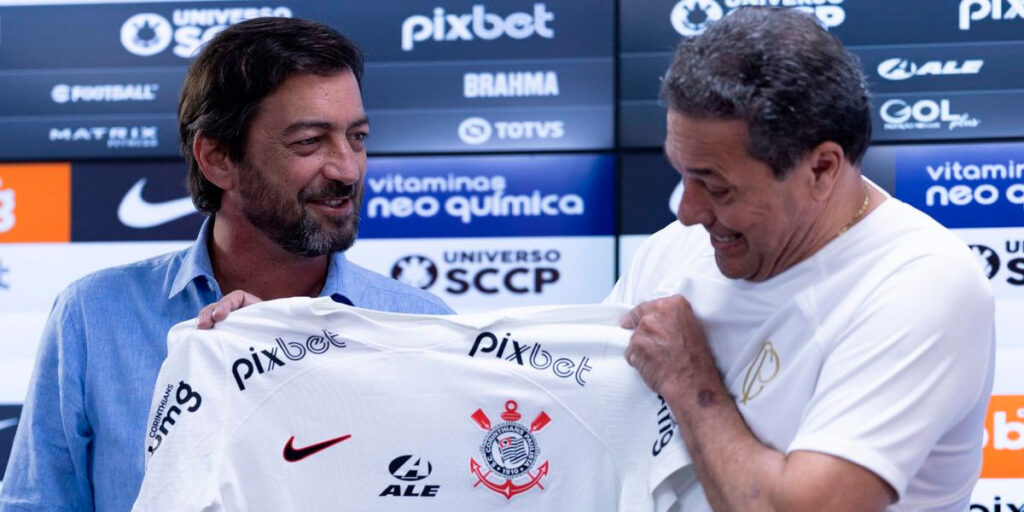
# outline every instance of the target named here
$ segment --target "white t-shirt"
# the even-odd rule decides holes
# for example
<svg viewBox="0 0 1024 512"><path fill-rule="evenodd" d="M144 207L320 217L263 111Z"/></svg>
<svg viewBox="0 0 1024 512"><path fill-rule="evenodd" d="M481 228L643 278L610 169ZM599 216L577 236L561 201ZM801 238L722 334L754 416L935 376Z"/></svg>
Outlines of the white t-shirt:
<svg viewBox="0 0 1024 512"><path fill-rule="evenodd" d="M873 212L808 259L761 283L724 278L718 269L706 229L673 223L648 239L639 250L629 272L622 277L606 301L631 304L678 293L688 298L703 326L720 371L745 420L759 441L786 454L803 449L842 457L868 469L890 484L900 498L889 510L963 511L968 507L970 495L980 473L984 418L992 383L994 304L990 287L966 245L927 216L890 196ZM698 483L682 490L683 510L709 510Z"/></svg>
<svg viewBox="0 0 1024 512"><path fill-rule="evenodd" d="M657 486L678 469L692 474L688 457L667 408L622 358L630 333L616 325L629 308L598 305L507 310L486 314L435 316L382 313L338 305L328 299L297 298L261 303L235 312L212 330L196 330L193 321L176 325L169 333L168 356L158 377L147 436L147 470L135 511L198 510L210 511L529 510L646 511L667 509L677 496Z"/></svg>

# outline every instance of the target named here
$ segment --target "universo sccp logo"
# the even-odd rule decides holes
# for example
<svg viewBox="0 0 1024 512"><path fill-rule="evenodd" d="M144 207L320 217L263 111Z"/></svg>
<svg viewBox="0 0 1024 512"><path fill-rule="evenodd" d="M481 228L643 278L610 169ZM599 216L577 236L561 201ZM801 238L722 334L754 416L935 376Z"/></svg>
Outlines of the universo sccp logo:
<svg viewBox="0 0 1024 512"><path fill-rule="evenodd" d="M182 58L191 58L200 47L226 28L234 24L250 19L261 17L292 17L292 11L287 7L246 7L174 9L169 18L153 12L135 14L126 20L121 27L121 42L125 49L138 56L147 57L157 55L165 50L174 42L173 53Z"/></svg>
<svg viewBox="0 0 1024 512"><path fill-rule="evenodd" d="M543 294L547 288L557 284L561 277L560 263L563 254L557 249L529 249L447 250L443 252L443 271L427 256L417 254L402 256L392 265L391 276L400 282L426 290L431 288L442 277L443 287L440 291L450 295L459 296L471 293L485 295L508 294L512 295Z"/></svg>
<svg viewBox="0 0 1024 512"><path fill-rule="evenodd" d="M173 37L173 29L169 21L162 16L152 13L139 13L126 20L122 26L120 35L123 46L132 53L141 56L151 56L161 52L169 46Z"/></svg>
<svg viewBox="0 0 1024 512"><path fill-rule="evenodd" d="M839 26L845 21L846 15L845 10L842 6L845 0L682 0L675 4L670 14L670 21L674 29L681 35L685 37L692 37L700 34L712 23L722 18L727 13L744 6L765 6L794 8L815 15L823 26L828 29Z"/></svg>
<svg viewBox="0 0 1024 512"><path fill-rule="evenodd" d="M1004 252L1002 255L994 248L987 245L973 244L969 245L976 258L979 265L990 280L1000 278L1003 274L1007 274L1005 281L1008 285L1019 286L1024 285L1024 240L1006 240L1002 248Z"/></svg>
<svg viewBox="0 0 1024 512"><path fill-rule="evenodd" d="M409 255L401 258L393 265L391 272L391 277L396 280L414 287L426 289L433 285L438 276L438 270L434 262L425 256L419 255Z"/></svg>

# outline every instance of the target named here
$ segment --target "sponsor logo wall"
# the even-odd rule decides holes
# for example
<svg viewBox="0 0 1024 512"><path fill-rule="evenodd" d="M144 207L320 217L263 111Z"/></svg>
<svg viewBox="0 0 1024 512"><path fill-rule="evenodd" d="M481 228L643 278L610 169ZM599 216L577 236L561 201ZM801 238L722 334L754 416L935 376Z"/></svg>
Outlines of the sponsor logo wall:
<svg viewBox="0 0 1024 512"><path fill-rule="evenodd" d="M381 9L377 5L317 1L253 3L231 1L152 2L79 5L17 5L3 8L3 50L0 54L0 87L7 101L0 105L0 140L9 141L0 148L1 160L31 160L46 154L72 158L176 157L179 152L175 120L177 98L187 65L202 45L228 26L259 16L296 17L322 20L349 36L370 56L364 77L365 105L374 127L373 151L397 153L610 149L613 145L613 0L581 2L558 0L528 3L499 0L484 2L416 0L403 2L398 9Z"/></svg>
<svg viewBox="0 0 1024 512"><path fill-rule="evenodd" d="M1017 0L957 0L948 2L868 0L659 0L648 2L619 2L619 30L620 44L618 136L621 145L628 147L658 147L665 133L663 108L657 103L659 78L665 72L678 39L696 36L727 13L744 5L763 5L797 9L813 14L861 60L871 90L875 141L1006 138L1024 135L1019 121L1020 110L1006 106L1023 104L1024 78L1018 68L1024 53L1024 16Z"/></svg>
<svg viewBox="0 0 1024 512"><path fill-rule="evenodd" d="M614 283L614 168L614 159L608 155L510 156L379 158L370 159L361 218L359 242L348 252L351 260L377 272L437 294L459 312L517 306L601 301Z"/></svg>
<svg viewBox="0 0 1024 512"><path fill-rule="evenodd" d="M973 493L971 511L1011 510L1024 505L1024 496L1018 491L1024 488L1024 385L1019 369L1024 357L1024 269L1024 143L1002 144L893 147L896 197L920 209L951 229L968 244L991 283L996 299L996 378L986 423L984 462L981 482Z"/></svg>

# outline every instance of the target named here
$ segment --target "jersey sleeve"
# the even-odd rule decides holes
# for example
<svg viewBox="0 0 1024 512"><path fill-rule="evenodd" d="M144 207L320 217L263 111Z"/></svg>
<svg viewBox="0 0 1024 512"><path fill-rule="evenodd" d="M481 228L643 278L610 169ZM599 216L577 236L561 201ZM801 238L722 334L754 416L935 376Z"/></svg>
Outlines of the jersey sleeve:
<svg viewBox="0 0 1024 512"><path fill-rule="evenodd" d="M227 425L223 416L227 367L216 332L196 330L194 320L176 326L168 333L168 355L159 372L148 419L145 439L146 472L140 492L132 511L199 510L212 512L222 510L219 488L220 449Z"/></svg>
<svg viewBox="0 0 1024 512"><path fill-rule="evenodd" d="M812 396L804 412L800 427L787 452L806 450L830 454L853 462L880 476L901 496L940 438L965 421L981 400L986 401L991 383L990 363L993 352L994 305L991 291L984 279L965 271L950 270L974 263L932 256L910 261L875 288L834 340L817 340L824 351L824 362ZM966 454L981 441L982 427L980 420L975 428L968 428L961 444ZM972 464L952 464L967 472L979 470Z"/></svg>
<svg viewBox="0 0 1024 512"><path fill-rule="evenodd" d="M603 403L603 414L607 421L612 451L623 473L623 487L619 510L635 512L667 510L675 501L674 485L679 471L691 465L691 460L666 402L646 386L637 372L625 361L624 354L631 332L617 327L609 327L605 354L603 358L609 365L601 370L605 374L600 391Z"/></svg>

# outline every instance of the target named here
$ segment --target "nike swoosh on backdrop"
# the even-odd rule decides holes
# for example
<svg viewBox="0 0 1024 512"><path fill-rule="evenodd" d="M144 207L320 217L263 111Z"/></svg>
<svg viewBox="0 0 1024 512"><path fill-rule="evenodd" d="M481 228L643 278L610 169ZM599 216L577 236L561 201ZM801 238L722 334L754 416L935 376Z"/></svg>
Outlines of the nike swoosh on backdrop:
<svg viewBox="0 0 1024 512"><path fill-rule="evenodd" d="M16 426L19 422L19 418L7 418L9 419L0 420L0 431Z"/></svg>
<svg viewBox="0 0 1024 512"><path fill-rule="evenodd" d="M118 219L126 226L139 229L147 229L168 223L196 212L190 197L186 197L158 203L147 202L142 196L142 191L146 183L146 178L141 178L125 195L120 203L118 210Z"/></svg>
<svg viewBox="0 0 1024 512"><path fill-rule="evenodd" d="M297 462L343 441L348 439L352 436L348 434L342 436L304 447L298 448L293 448L294 435L289 439L284 447L283 454L284 459L289 462Z"/></svg>

